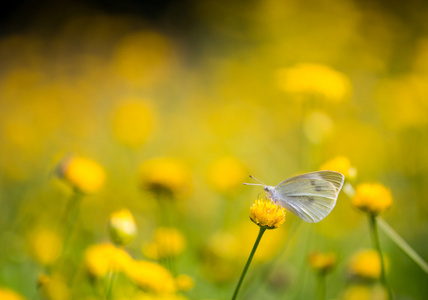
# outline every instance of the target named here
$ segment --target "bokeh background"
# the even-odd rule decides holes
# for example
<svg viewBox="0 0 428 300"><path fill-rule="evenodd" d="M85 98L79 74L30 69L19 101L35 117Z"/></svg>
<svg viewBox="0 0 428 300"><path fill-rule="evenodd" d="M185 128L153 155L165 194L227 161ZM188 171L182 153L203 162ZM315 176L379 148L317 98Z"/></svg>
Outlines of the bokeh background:
<svg viewBox="0 0 428 300"><path fill-rule="evenodd" d="M248 208L262 192L262 188L242 186L250 174L272 186L295 174L317 170L326 162L338 156L347 158L356 172L351 178L353 183L380 182L391 191L395 203L383 217L424 259L428 259L428 157L428 5L423 1L284 0L246 1L93 1L17 1L1 10L0 55L0 286L12 289L28 299L38 298L70 299L62 294L43 296L37 290L37 277L46 270L33 244L50 245L36 240L39 231L56 229L73 190L54 172L58 162L67 155L81 156L94 161L102 167L106 178L102 188L82 200L70 248L80 269L84 250L91 245L109 241L107 222L112 212L125 207L132 212L138 227L138 236L126 249L136 259L151 259L144 250L161 224L153 217L157 208L154 195L142 187L141 165L156 159L172 160L179 165L178 176L188 188L173 201L172 222L185 238L185 246L176 260L178 271L194 279L195 287L181 295L187 299L229 299L259 230L248 218ZM314 299L316 281L307 262L310 251L329 251L336 253L338 262L327 282L327 299L344 299L351 280L347 272L349 258L357 249L372 248L366 216L351 207L349 197L342 193L333 212L320 224L306 224L290 214L281 229L266 232L243 288L243 299ZM428 292L427 275L381 233L381 241L389 263L387 276L397 299L425 299ZM75 299L96 299L101 296L90 289L91 283L80 273L68 293ZM118 286L116 299L133 298L122 295Z"/></svg>

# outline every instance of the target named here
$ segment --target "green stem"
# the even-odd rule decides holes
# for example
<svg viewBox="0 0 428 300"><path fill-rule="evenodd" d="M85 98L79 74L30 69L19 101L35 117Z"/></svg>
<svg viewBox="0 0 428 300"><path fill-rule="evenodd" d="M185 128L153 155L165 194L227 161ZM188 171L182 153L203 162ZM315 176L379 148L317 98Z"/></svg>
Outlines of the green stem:
<svg viewBox="0 0 428 300"><path fill-rule="evenodd" d="M325 300L326 298L326 275L325 273L321 273L317 275L317 299L320 300Z"/></svg>
<svg viewBox="0 0 428 300"><path fill-rule="evenodd" d="M64 212L63 219L65 221L64 236L64 241L63 246L62 253L65 254L69 245L70 239L72 235L73 231L75 227L75 223L77 219L80 203L80 202L84 194L77 190L74 190L72 195L68 202Z"/></svg>
<svg viewBox="0 0 428 300"><path fill-rule="evenodd" d="M377 220L379 226L382 230L400 249L411 259L426 273L428 274L428 264L417 254L413 248L406 243L403 238L391 228L387 222L380 217L378 217Z"/></svg>
<svg viewBox="0 0 428 300"><path fill-rule="evenodd" d="M260 227L260 229L256 240L249 257L242 273L233 295L232 300L234 300L236 299L240 288L244 278L246 274L253 257L256 251L260 241L266 229L267 228Z"/></svg>
<svg viewBox="0 0 428 300"><path fill-rule="evenodd" d="M113 267L110 267L110 269L107 275L106 281L107 279L106 286L106 300L110 300L112 295L113 285L116 277L116 273Z"/></svg>
<svg viewBox="0 0 428 300"><path fill-rule="evenodd" d="M391 300L393 299L391 290L388 284L387 283L385 272L385 265L381 247L378 233L376 216L373 214L369 214L369 221L372 234L373 242L374 246L379 254L381 266L381 281L384 286L387 290L389 298Z"/></svg>

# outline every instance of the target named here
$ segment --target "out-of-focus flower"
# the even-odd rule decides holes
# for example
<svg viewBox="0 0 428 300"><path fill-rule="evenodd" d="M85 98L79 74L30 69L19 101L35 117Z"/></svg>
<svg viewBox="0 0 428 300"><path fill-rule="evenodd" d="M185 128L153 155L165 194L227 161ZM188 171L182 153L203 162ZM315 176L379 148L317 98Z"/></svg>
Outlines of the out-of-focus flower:
<svg viewBox="0 0 428 300"><path fill-rule="evenodd" d="M333 130L334 124L332 120L328 115L323 112L319 111L313 111L309 115L305 117L304 121L303 128L304 133L308 140L314 144L318 144L330 136Z"/></svg>
<svg viewBox="0 0 428 300"><path fill-rule="evenodd" d="M311 254L308 257L311 268L315 271L313 272L320 274L325 274L331 270L332 270L336 263L337 259L335 254L333 253L325 253L315 252Z"/></svg>
<svg viewBox="0 0 428 300"><path fill-rule="evenodd" d="M390 192L387 188L380 184L373 184L365 183L357 186L355 194L351 201L352 205L360 209L365 212L371 213L376 215L385 212L392 204L392 197Z"/></svg>
<svg viewBox="0 0 428 300"><path fill-rule="evenodd" d="M12 290L5 288L0 287L0 299L5 300L24 300L25 298L18 293Z"/></svg>
<svg viewBox="0 0 428 300"><path fill-rule="evenodd" d="M30 233L29 238L29 246L31 255L33 256L35 260L44 265L51 265L57 259L60 254L62 247L62 242L60 236L55 232L51 230L47 229L36 229Z"/></svg>
<svg viewBox="0 0 428 300"><path fill-rule="evenodd" d="M349 268L349 272L353 275L366 279L376 279L380 278L381 274L381 263L379 255L377 251L373 250L361 250L352 256L350 261Z"/></svg>
<svg viewBox="0 0 428 300"><path fill-rule="evenodd" d="M138 261L134 261L126 267L126 272L127 276L131 279L140 287L145 290L160 294L171 294L175 293L177 289L175 280L168 270L161 266L155 263L147 261L140 260Z"/></svg>
<svg viewBox="0 0 428 300"><path fill-rule="evenodd" d="M276 205L269 199L263 198L265 199L257 199L254 204L250 208L250 218L253 222L259 226L264 228L271 229L277 228L284 223L285 219L285 210L280 207Z"/></svg>
<svg viewBox="0 0 428 300"><path fill-rule="evenodd" d="M181 232L177 228L172 228L160 227L155 230L154 235L154 242L143 246L142 250L145 255L146 256L151 259L160 259L170 257L175 257L181 254L184 250L186 246L186 242L185 238Z"/></svg>
<svg viewBox="0 0 428 300"><path fill-rule="evenodd" d="M99 244L93 245L87 248L84 256L85 264L89 274L97 278L104 277L108 272L112 270L117 271L123 271L127 269L129 264L132 263L132 259L127 252L122 249L118 248L108 242L103 244Z"/></svg>
<svg viewBox="0 0 428 300"><path fill-rule="evenodd" d="M140 166L139 174L140 172L140 183L143 188L156 192L166 192L178 197L184 197L190 194L192 186L191 175L189 170L183 162L175 158L163 157L148 160Z"/></svg>
<svg viewBox="0 0 428 300"><path fill-rule="evenodd" d="M57 173L59 177L65 180L75 188L81 192L90 194L97 192L103 186L105 179L105 174L103 168L99 164L94 161L82 157L68 156L61 160L57 167Z"/></svg>
<svg viewBox="0 0 428 300"><path fill-rule="evenodd" d="M213 188L217 191L221 193L230 193L236 191L243 183L247 173L245 166L238 160L232 157L224 157L214 162L210 167L208 171L208 178L209 182Z"/></svg>
<svg viewBox="0 0 428 300"><path fill-rule="evenodd" d="M71 299L71 293L64 279L57 275L51 277L45 274L41 274L38 279L38 285L42 293L46 299L51 300L66 300Z"/></svg>
<svg viewBox="0 0 428 300"><path fill-rule="evenodd" d="M120 246L126 245L133 241L136 236L137 232L137 228L133 217L131 213L128 209L122 209L111 214L108 225L111 238L114 243Z"/></svg>
<svg viewBox="0 0 428 300"><path fill-rule="evenodd" d="M351 179L351 180L355 179L356 175L357 175L357 171L355 167L351 165L350 159L344 156L338 156L324 163L320 168L320 170L329 170L338 172L343 174L347 179Z"/></svg>
<svg viewBox="0 0 428 300"><path fill-rule="evenodd" d="M115 110L113 118L113 131L116 138L125 145L136 148L140 146L145 142L153 127L153 113L149 107L139 98L130 98L120 103L120 106Z"/></svg>
<svg viewBox="0 0 428 300"><path fill-rule="evenodd" d="M188 291L194 288L195 284L194 279L188 275L184 274L181 274L176 277L176 285L178 290L184 291Z"/></svg>
<svg viewBox="0 0 428 300"><path fill-rule="evenodd" d="M293 67L281 69L278 72L278 87L288 93L302 95L314 95L323 97L325 100L337 103L349 95L351 91L351 84L347 76L325 65L309 63L301 63Z"/></svg>
<svg viewBox="0 0 428 300"><path fill-rule="evenodd" d="M359 284L357 285L352 285L346 288L341 298L341 299L346 300L387 300L388 298L387 292L385 290L382 286L378 285L372 286Z"/></svg>

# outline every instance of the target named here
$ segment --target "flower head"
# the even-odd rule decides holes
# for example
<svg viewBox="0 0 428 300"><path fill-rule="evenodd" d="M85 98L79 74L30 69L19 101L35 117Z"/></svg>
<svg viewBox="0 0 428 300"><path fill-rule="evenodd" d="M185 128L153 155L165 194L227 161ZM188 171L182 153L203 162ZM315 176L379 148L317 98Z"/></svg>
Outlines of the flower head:
<svg viewBox="0 0 428 300"><path fill-rule="evenodd" d="M302 63L293 67L281 69L278 73L278 86L286 92L294 94L307 95L319 95L323 97L327 100L335 103L339 102L349 94L351 90L351 84L347 76L325 65L309 63Z"/></svg>
<svg viewBox="0 0 428 300"><path fill-rule="evenodd" d="M370 184L366 183L358 186L356 189L355 195L351 201L352 205L366 212L371 213L376 215L384 212L391 206L392 202L392 197L390 192L387 188L380 184Z"/></svg>
<svg viewBox="0 0 428 300"><path fill-rule="evenodd" d="M190 172L184 163L177 159L173 158L162 157L150 160L143 163L140 168L140 181L143 188L156 192L166 192L178 197L182 197L186 196L190 193L192 184L191 183L191 176Z"/></svg>
<svg viewBox="0 0 428 300"><path fill-rule="evenodd" d="M62 242L60 237L54 231L47 229L37 229L30 233L29 240L29 245L32 256L40 263L44 265L51 265L57 259L60 254L62 246Z"/></svg>
<svg viewBox="0 0 428 300"><path fill-rule="evenodd" d="M257 199L254 204L250 208L250 219L256 224L267 229L271 229L278 228L285 220L285 210L279 206L274 204L270 199Z"/></svg>
<svg viewBox="0 0 428 300"><path fill-rule="evenodd" d="M333 253L324 253L314 252L308 257L311 268L317 273L321 274L325 274L328 272L335 266L336 262L336 255Z"/></svg>
<svg viewBox="0 0 428 300"><path fill-rule="evenodd" d="M184 291L188 291L194 288L195 284L194 279L191 277L185 274L181 274L176 277L176 283L178 290Z"/></svg>
<svg viewBox="0 0 428 300"><path fill-rule="evenodd" d="M111 214L108 225L111 238L115 244L121 246L129 244L135 237L137 233L137 228L133 217L130 211L126 209L122 209Z"/></svg>
<svg viewBox="0 0 428 300"><path fill-rule="evenodd" d="M38 279L38 285L42 293L46 299L51 300L67 300L71 299L71 292L67 286L66 282L61 276L57 275L49 276L45 274L41 274Z"/></svg>
<svg viewBox="0 0 428 300"><path fill-rule="evenodd" d="M355 179L357 172L356 168L352 166L350 161L348 157L342 156L338 156L324 163L320 168L320 170L328 170L335 171L341 173L348 179Z"/></svg>
<svg viewBox="0 0 428 300"><path fill-rule="evenodd" d="M0 287L0 299L5 300L24 300L25 298L16 292L12 290Z"/></svg>
<svg viewBox="0 0 428 300"><path fill-rule="evenodd" d="M247 173L244 165L238 160L234 158L230 157L224 157L214 162L210 167L208 171L208 178L209 182L213 188L217 191L221 193L230 193L237 190L242 184Z"/></svg>
<svg viewBox="0 0 428 300"><path fill-rule="evenodd" d="M109 243L105 243L103 244L99 244L93 245L86 249L84 257L87 270L88 270L89 274L97 278L103 277L108 273L111 268L117 271L122 271L126 269L128 265L132 262L132 259L127 252Z"/></svg>
<svg viewBox="0 0 428 300"><path fill-rule="evenodd" d="M145 290L160 294L170 294L175 293L177 289L175 280L168 270L156 263L147 261L140 260L138 261L134 261L128 265L125 271L128 277L136 283L140 287Z"/></svg>
<svg viewBox="0 0 428 300"><path fill-rule="evenodd" d="M178 230L174 228L160 227L155 230L153 242L143 246L143 253L149 258L153 259L157 259L169 257L175 257L181 254L184 250L186 246L186 242L185 238L182 233Z"/></svg>
<svg viewBox="0 0 428 300"><path fill-rule="evenodd" d="M59 177L67 181L68 183L81 192L89 194L97 192L103 185L105 180L105 175L104 171L100 165L94 161L81 157L67 156L61 160L57 167L57 173Z"/></svg>
<svg viewBox="0 0 428 300"><path fill-rule="evenodd" d="M349 270L351 274L365 279L376 279L380 278L381 274L381 263L379 255L377 251L373 250L363 250L353 255L350 261Z"/></svg>

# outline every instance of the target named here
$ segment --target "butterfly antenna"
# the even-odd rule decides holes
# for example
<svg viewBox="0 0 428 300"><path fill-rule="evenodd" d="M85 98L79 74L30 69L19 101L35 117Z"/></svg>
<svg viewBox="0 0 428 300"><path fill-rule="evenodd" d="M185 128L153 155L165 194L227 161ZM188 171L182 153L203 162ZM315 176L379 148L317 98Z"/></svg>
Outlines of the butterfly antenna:
<svg viewBox="0 0 428 300"><path fill-rule="evenodd" d="M251 175L249 177L259 182L261 184L251 183L244 183L244 185L248 185L259 186L266 186L264 183L259 180L255 178Z"/></svg>

